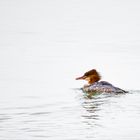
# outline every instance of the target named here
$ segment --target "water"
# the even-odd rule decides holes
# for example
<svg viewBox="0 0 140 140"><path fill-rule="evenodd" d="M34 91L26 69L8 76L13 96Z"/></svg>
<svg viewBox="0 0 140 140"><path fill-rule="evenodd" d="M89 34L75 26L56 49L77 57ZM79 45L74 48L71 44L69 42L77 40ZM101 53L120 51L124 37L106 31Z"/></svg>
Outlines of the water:
<svg viewBox="0 0 140 140"><path fill-rule="evenodd" d="M139 88L140 78L139 74L140 68L140 42L139 38L140 34L140 16L139 1L130 2L123 0L114 2L106 1L99 2L87 1L57 1L53 0L49 1L28 0L28 1L5 0L0 2L0 93L0 140L91 140L140 140L140 92ZM101 74L103 79L125 90L130 92L126 94L101 94L90 97L86 95L78 89L84 85L85 81L77 81L74 79L92 68L96 68Z"/></svg>
<svg viewBox="0 0 140 140"><path fill-rule="evenodd" d="M112 95L104 94L93 96L92 99L84 95L80 91L69 89L57 96L52 95L48 96L38 93L38 95L28 95L30 96L18 95L13 97L5 98L1 98L0 111L1 109L0 118L0 124L1 122L0 131L0 138L3 140L12 140L34 139L38 139L42 140L49 139L60 139L64 140L68 139L79 139L79 138L83 140L88 139L93 139L97 140L102 139L106 140L111 139L138 139L140 136L140 129L139 125L140 121L140 111L139 109L140 105L139 101L140 97L140 91L131 91L131 93L118 95Z"/></svg>

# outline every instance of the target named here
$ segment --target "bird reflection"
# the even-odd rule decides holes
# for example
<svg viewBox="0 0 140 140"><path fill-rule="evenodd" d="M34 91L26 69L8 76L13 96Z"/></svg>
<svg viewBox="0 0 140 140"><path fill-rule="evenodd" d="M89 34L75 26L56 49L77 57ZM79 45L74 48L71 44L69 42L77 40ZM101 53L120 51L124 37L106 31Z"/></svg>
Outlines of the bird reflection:
<svg viewBox="0 0 140 140"><path fill-rule="evenodd" d="M109 98L108 99L109 95L103 94L94 94L94 95L90 93L89 94L85 94L82 100L82 103L81 104L85 111L84 111L82 115L81 115L84 120L82 121L85 123L91 126L99 125L100 124L99 122L102 116L102 109L105 103L106 104L108 102Z"/></svg>

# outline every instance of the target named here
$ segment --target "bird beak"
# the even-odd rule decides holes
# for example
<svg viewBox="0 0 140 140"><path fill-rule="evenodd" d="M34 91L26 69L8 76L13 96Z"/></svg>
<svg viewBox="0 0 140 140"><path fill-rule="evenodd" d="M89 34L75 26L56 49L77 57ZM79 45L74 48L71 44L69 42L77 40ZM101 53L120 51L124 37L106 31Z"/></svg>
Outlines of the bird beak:
<svg viewBox="0 0 140 140"><path fill-rule="evenodd" d="M77 77L76 80L83 80L87 77L85 76L80 76L82 77Z"/></svg>

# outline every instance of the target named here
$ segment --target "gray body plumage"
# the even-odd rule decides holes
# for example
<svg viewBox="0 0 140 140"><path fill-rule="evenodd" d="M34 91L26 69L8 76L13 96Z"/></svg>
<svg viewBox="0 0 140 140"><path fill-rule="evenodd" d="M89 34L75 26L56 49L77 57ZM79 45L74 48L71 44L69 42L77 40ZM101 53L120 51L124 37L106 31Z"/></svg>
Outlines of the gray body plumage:
<svg viewBox="0 0 140 140"><path fill-rule="evenodd" d="M90 85L86 86L85 86L81 89L85 92L100 92L115 93L125 93L127 92L123 90L117 87L116 87L109 83L105 81L99 81L101 82L96 82Z"/></svg>

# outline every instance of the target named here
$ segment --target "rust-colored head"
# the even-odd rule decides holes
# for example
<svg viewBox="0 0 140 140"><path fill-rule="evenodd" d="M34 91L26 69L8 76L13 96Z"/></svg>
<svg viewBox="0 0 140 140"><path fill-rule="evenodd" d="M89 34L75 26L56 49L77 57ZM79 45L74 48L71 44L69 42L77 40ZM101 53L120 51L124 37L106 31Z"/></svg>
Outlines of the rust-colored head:
<svg viewBox="0 0 140 140"><path fill-rule="evenodd" d="M94 69L91 70L87 72L82 76L81 77L77 77L76 80L84 80L88 81L89 84L91 84L100 80L101 78L101 77L98 72Z"/></svg>

